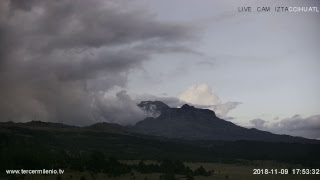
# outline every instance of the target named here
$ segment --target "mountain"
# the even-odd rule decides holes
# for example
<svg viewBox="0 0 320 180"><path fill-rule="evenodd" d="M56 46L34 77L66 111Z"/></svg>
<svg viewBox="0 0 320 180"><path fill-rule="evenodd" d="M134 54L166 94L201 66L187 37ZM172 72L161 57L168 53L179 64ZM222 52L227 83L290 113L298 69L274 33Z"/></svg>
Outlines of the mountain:
<svg viewBox="0 0 320 180"><path fill-rule="evenodd" d="M169 106L164 103L160 101L143 101L139 104L138 105L141 109L145 111L149 118L150 117L156 118L160 116L162 111L164 111L166 109L170 108Z"/></svg>
<svg viewBox="0 0 320 180"><path fill-rule="evenodd" d="M157 114L157 116L149 117L139 122L134 126L130 128L131 131L142 134L172 138L192 140L222 140L226 141L245 140L257 141L276 142L292 142L315 143L319 141L299 137L295 137L287 135L279 135L268 132L255 129L254 128L250 129L238 126L231 122L218 118L213 111L206 109L199 109L187 104L184 105L180 108L171 108L167 105L159 101L144 101L137 105L151 114Z"/></svg>

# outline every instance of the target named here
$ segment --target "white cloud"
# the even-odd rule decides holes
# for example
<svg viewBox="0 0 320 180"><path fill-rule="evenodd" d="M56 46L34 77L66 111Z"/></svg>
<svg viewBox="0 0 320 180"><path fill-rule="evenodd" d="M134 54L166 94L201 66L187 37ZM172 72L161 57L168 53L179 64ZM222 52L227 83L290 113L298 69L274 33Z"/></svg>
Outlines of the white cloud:
<svg viewBox="0 0 320 180"><path fill-rule="evenodd" d="M207 108L213 110L220 118L227 119L231 119L227 117L227 115L231 110L236 108L237 106L241 104L241 102L230 102L230 101L223 103L220 99L207 84L203 83L205 84L195 85L192 86L184 92L179 95L179 99L182 101L193 104L196 106L198 105L202 106L206 106Z"/></svg>
<svg viewBox="0 0 320 180"><path fill-rule="evenodd" d="M212 89L206 84L202 84L198 85L194 85L181 94L179 96L180 99L186 102L193 103L191 104L208 105L214 105L221 104L221 101L219 97L213 93Z"/></svg>
<svg viewBox="0 0 320 180"><path fill-rule="evenodd" d="M234 109L239 105L243 103L239 102L232 102L228 101L228 102L220 104L214 105L213 105L211 109L213 109L221 118L226 119L231 119L226 115L232 110Z"/></svg>

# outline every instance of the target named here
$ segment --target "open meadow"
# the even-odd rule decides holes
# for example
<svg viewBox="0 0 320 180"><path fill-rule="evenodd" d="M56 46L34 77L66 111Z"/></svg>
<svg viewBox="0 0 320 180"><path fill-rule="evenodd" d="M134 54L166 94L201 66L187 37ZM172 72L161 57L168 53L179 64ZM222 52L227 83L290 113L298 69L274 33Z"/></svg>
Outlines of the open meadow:
<svg viewBox="0 0 320 180"><path fill-rule="evenodd" d="M257 180L306 180L318 180L320 177L320 175L297 175L289 174L283 175L279 174L275 175L267 174L269 175L253 175L253 169L274 169L299 168L304 168L300 165L293 165L278 163L271 161L247 161L247 164L234 164L212 163L195 163L189 162L183 163L189 167L193 170L201 166L205 168L208 171L214 171L211 175L207 176L194 176L194 180ZM135 171L131 173L121 175L118 177L111 177L104 173L94 173L86 171L84 172L69 171L65 170L67 171L62 175L27 175L23 178L26 180L39 180L43 179L54 180L158 180L163 179L163 174L159 173L142 173ZM186 176L177 174L174 177L178 180L186 180ZM139 160L131 161L121 161L130 164L138 164ZM146 164L158 163L155 161L145 161ZM13 179L11 176L5 179Z"/></svg>

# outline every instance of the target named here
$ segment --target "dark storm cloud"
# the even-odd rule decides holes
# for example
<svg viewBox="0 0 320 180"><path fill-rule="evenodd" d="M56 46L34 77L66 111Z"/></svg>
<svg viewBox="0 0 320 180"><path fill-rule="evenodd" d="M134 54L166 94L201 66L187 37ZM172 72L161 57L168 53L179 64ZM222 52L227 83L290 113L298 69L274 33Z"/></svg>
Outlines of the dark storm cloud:
<svg viewBox="0 0 320 180"><path fill-rule="evenodd" d="M255 119L250 121L250 123L254 125L257 129L264 130L279 134L287 134L297 136L301 136L309 138L319 139L320 137L320 115L315 115L305 118L300 115L297 114L290 118L286 118L281 120L278 122L270 122L260 119Z"/></svg>
<svg viewBox="0 0 320 180"><path fill-rule="evenodd" d="M14 10L16 9L27 10L31 10L32 5L34 1L32 0L11 0L10 4L10 8Z"/></svg>
<svg viewBox="0 0 320 180"><path fill-rule="evenodd" d="M0 1L0 83L2 87L0 91L0 121L12 120L19 121L30 121L36 113L39 120L62 122L70 124L84 125L99 121L118 122L124 124L135 122L142 117L138 109L133 105L133 101L123 92L119 92L114 98L106 99L103 94L116 86L126 87L128 73L133 69L140 68L142 63L150 58L152 53L181 52L187 52L189 48L182 45L194 39L194 29L184 24L176 24L157 21L153 15L144 9L130 8L132 2L124 1L72 0L48 1L33 0L31 1L22 0Z"/></svg>

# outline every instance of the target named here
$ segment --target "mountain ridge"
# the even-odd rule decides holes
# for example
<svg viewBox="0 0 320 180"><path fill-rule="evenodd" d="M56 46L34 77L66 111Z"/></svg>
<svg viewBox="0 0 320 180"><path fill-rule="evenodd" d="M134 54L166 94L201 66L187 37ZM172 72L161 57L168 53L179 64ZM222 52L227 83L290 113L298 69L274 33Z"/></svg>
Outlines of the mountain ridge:
<svg viewBox="0 0 320 180"><path fill-rule="evenodd" d="M161 108L160 115L157 117L149 117L137 123L130 130L134 132L142 134L172 138L192 140L224 140L228 141L243 140L259 141L274 142L313 142L313 139L309 139L300 137L296 137L288 135L280 135L265 131L263 131L253 128L250 129L239 126L229 121L223 120L216 116L215 112L208 109L200 109L185 103L181 108L172 108L168 106L165 108ZM144 101L143 104L147 104L150 106L156 106L160 102L152 101ZM141 103L137 106L142 107Z"/></svg>

